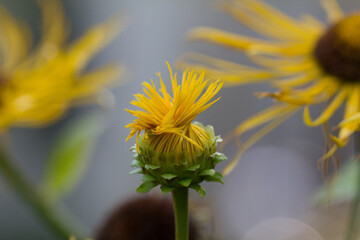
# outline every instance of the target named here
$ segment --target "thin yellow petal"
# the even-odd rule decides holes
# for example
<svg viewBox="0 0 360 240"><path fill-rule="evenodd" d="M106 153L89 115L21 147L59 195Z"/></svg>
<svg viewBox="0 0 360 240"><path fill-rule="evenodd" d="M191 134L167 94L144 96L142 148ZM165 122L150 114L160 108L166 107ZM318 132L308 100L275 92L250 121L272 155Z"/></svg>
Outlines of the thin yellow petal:
<svg viewBox="0 0 360 240"><path fill-rule="evenodd" d="M360 107L359 98L360 100L360 90L358 86L357 86L352 89L346 104L346 106L343 119L347 120L351 118L358 113L359 113ZM343 123L341 127L340 128L339 135L339 139L345 140L349 138L359 127L359 121L353 121L346 124Z"/></svg>
<svg viewBox="0 0 360 240"><path fill-rule="evenodd" d="M342 90L334 99L323 112L317 119L313 121L310 116L309 109L309 107L305 107L304 112L304 122L309 126L317 126L323 123L329 119L332 115L340 106L344 101L348 93L347 91L343 90Z"/></svg>
<svg viewBox="0 0 360 240"><path fill-rule="evenodd" d="M29 51L32 41L31 34L29 28L27 24L17 20L12 17L7 11L7 10L0 6L0 35L1 33L0 42L0 51L1 65L2 71L6 71L10 70L15 66L19 64L27 55Z"/></svg>
<svg viewBox="0 0 360 240"><path fill-rule="evenodd" d="M237 165L240 160L240 159L244 152L252 146L258 141L274 129L280 125L290 117L297 111L297 109L289 108L286 112L278 116L267 125L253 135L243 144L240 147L232 160L225 168L221 173L225 176L232 172Z"/></svg>
<svg viewBox="0 0 360 240"><path fill-rule="evenodd" d="M268 108L257 114L249 118L240 124L235 130L235 134L239 135L254 128L272 120L278 117L279 113L280 115L284 113L284 111L295 108L294 107L290 107L286 105L279 105L281 104Z"/></svg>
<svg viewBox="0 0 360 240"><path fill-rule="evenodd" d="M289 40L299 39L303 39L307 37L307 34L304 34L305 29L300 28L291 18L285 16L275 9L264 3L259 1L254 0L252 1L237 1L236 4L223 4L222 9L232 15L238 20L242 23L258 33L265 36L276 39L285 39Z"/></svg>
<svg viewBox="0 0 360 240"><path fill-rule="evenodd" d="M337 0L321 0L321 3L327 15L328 20L331 24L332 23L336 22L342 18L343 18L344 14L342 10L339 5L338 6Z"/></svg>
<svg viewBox="0 0 360 240"><path fill-rule="evenodd" d="M101 49L109 43L117 35L121 32L124 27L124 19L119 16L114 16L114 17L92 28L82 37L75 42L67 51L68 64L74 67L77 71L83 69L90 59L94 55Z"/></svg>
<svg viewBox="0 0 360 240"><path fill-rule="evenodd" d="M247 49L256 44L267 44L267 42L252 38L247 37L232 33L217 29L208 27L198 27L191 30L187 35L188 40L193 41L199 41L199 40L217 44L225 46L230 47L241 49Z"/></svg>
<svg viewBox="0 0 360 240"><path fill-rule="evenodd" d="M332 146L330 150L321 157L318 161L319 163L326 160L332 156L334 155L338 148L338 147L339 146L336 145Z"/></svg>
<svg viewBox="0 0 360 240"><path fill-rule="evenodd" d="M62 6L60 0L37 0L42 11L43 18L42 25L43 23L42 30L42 43L39 45L48 44L53 44L57 47L61 47L66 39L68 33L66 31L65 14Z"/></svg>

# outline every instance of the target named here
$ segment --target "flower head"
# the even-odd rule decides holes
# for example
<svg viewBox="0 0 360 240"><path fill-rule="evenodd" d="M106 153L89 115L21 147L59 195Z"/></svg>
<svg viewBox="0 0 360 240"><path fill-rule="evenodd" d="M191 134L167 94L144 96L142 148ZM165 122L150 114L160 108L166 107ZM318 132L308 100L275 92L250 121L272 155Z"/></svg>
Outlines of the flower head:
<svg viewBox="0 0 360 240"><path fill-rule="evenodd" d="M143 83L144 87L144 94L137 94L131 104L143 110L126 110L137 118L125 127L132 129L127 140L137 134L136 154L134 166L139 166L142 173L146 174L150 174L153 184L162 184L162 186L177 187L179 181L186 180L183 185L189 186L192 183L200 183L203 179L197 175L202 171L211 169L215 166L214 158L221 159L216 153L216 144L220 139L214 136L214 132L211 126L204 127L201 123L191 123L197 115L208 108L220 98L210 101L222 87L222 82L218 81L208 84L208 80L204 80L204 75L198 75L187 70L183 73L181 85L178 84L176 74L173 75L169 63L168 65L172 86L172 95L169 94L161 77L160 72L158 75L160 79L160 91L157 91L156 87L153 81ZM214 176L215 172L213 169L210 174ZM145 134L139 136L143 130Z"/></svg>
<svg viewBox="0 0 360 240"><path fill-rule="evenodd" d="M180 63L181 67L190 65L205 72L207 76L212 78L223 75L222 79L228 84L239 84L272 80L273 85L278 88L278 92L258 94L262 97L271 97L278 101L277 105L265 110L242 123L237 127L235 135L239 135L263 124L268 124L247 141L239 151L233 162L225 169L225 173L231 172L243 151L248 148L259 139L284 121L298 110L304 109L304 122L309 126L318 126L327 122L338 108L345 102L345 110L343 119L336 128L340 131L337 136L330 135L333 143L328 152L322 159L326 159L334 153L338 147L345 146L353 133L360 128L360 27L360 13L345 16L335 0L321 0L328 17L328 24L324 24L312 16L306 15L300 20L293 19L275 8L259 0L234 0L229 3L223 5L223 9L229 13L245 25L266 38L265 39L253 38L216 29L202 27L192 30L189 35L191 40L202 40L234 48L245 53L255 63L262 68L249 67L197 54L187 54ZM310 118L309 107L321 103L326 103L327 107L314 121Z"/></svg>
<svg viewBox="0 0 360 240"><path fill-rule="evenodd" d="M140 94L135 95L136 100L131 101L132 105L142 108L145 111L140 111L126 110L130 113L139 118L125 127L130 127L131 132L127 139L128 139L144 130L146 136L151 135L151 141L155 151L165 153L176 151L181 152L185 150L190 154L194 155L204 147L208 141L208 137L206 133L192 122L197 115L208 108L220 98L208 103L216 94L220 89L222 85L219 81L210 84L206 91L202 94L206 86L208 81L204 81L204 75L198 76L192 72L185 71L182 80L182 84L178 86L177 79L177 74L173 75L170 66L168 65L171 77L173 95L171 96L167 91L160 74L159 75L161 87L160 91L163 96L158 92L153 81L149 84L148 82L143 83L146 95Z"/></svg>
<svg viewBox="0 0 360 240"><path fill-rule="evenodd" d="M5 9L0 8L0 56L0 130L14 125L21 126L41 126L52 122L62 116L66 109L73 104L94 101L101 92L103 87L118 77L120 73L119 69L113 64L86 73L82 72L93 56L104 46L119 33L118 18L113 18L92 28L82 37L70 44L66 44L67 32L64 12L59 0L38 0L43 14L42 37L35 49L31 49L31 37L27 25L22 21L14 19Z"/></svg>

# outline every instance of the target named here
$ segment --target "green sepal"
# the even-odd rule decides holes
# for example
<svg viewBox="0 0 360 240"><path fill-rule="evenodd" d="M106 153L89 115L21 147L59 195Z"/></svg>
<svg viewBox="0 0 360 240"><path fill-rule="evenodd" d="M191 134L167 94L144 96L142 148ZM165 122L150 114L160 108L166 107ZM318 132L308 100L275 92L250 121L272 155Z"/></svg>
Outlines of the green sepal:
<svg viewBox="0 0 360 240"><path fill-rule="evenodd" d="M199 174L201 176L214 176L216 172L215 171L214 169L204 169L206 170L202 170Z"/></svg>
<svg viewBox="0 0 360 240"><path fill-rule="evenodd" d="M129 148L131 149L128 149L132 152L137 152L136 145L135 145Z"/></svg>
<svg viewBox="0 0 360 240"><path fill-rule="evenodd" d="M161 191L165 194L174 190L176 188L174 187L170 187L162 185L160 187Z"/></svg>
<svg viewBox="0 0 360 240"><path fill-rule="evenodd" d="M177 177L178 175L171 173L165 173L161 175L161 177L167 180L170 180Z"/></svg>
<svg viewBox="0 0 360 240"><path fill-rule="evenodd" d="M197 165L194 165L186 169L188 171L195 171L200 168L201 165L199 164L195 164Z"/></svg>
<svg viewBox="0 0 360 240"><path fill-rule="evenodd" d="M145 182L149 182L156 181L155 177L153 177L153 176L148 174L144 174L142 178L142 181Z"/></svg>
<svg viewBox="0 0 360 240"><path fill-rule="evenodd" d="M213 175L215 176L206 176L205 179L207 181L218 182L224 184L223 180L224 176L221 173L217 172Z"/></svg>
<svg viewBox="0 0 360 240"><path fill-rule="evenodd" d="M142 174L151 176L144 176L143 178L144 182L153 182L158 185L163 186L161 190L165 193L170 191L174 188L184 187L189 188L193 188L198 192L201 197L205 197L205 191L199 184L203 181L211 181L224 183L221 174L216 174L214 169L216 164L225 160L226 158L223 154L216 152L216 144L221 141L221 138L214 135L214 129L210 126L205 127L200 123L192 123L206 131L208 138L202 152L196 152L195 156L186 152L179 153L175 151L167 152L156 152L156 148L153 145L150 136L146 137L145 135L140 136L138 148L134 147L132 148L134 161L131 165L142 169Z"/></svg>
<svg viewBox="0 0 360 240"><path fill-rule="evenodd" d="M144 171L140 168L136 168L138 169L135 169L129 172L129 174L133 175L134 174L142 174L143 172Z"/></svg>
<svg viewBox="0 0 360 240"><path fill-rule="evenodd" d="M145 182L143 183L135 190L139 193L145 193L149 192L152 188L156 187L158 185L154 182Z"/></svg>
<svg viewBox="0 0 360 240"><path fill-rule="evenodd" d="M143 167L144 166L141 162L137 160L133 160L131 164L131 167Z"/></svg>
<svg viewBox="0 0 360 240"><path fill-rule="evenodd" d="M215 165L221 162L226 160L227 158L224 154L217 152L216 152L210 156L214 159L213 160Z"/></svg>
<svg viewBox="0 0 360 240"><path fill-rule="evenodd" d="M205 197L206 193L205 189L203 188L198 184L193 184L189 186L191 188L198 192L199 195L203 198Z"/></svg>
<svg viewBox="0 0 360 240"><path fill-rule="evenodd" d="M187 187L191 184L192 180L193 179L182 179L184 180L180 180L178 183L185 187Z"/></svg>
<svg viewBox="0 0 360 240"><path fill-rule="evenodd" d="M220 135L219 136L215 136L215 139L216 143L219 143L223 141L223 140Z"/></svg>
<svg viewBox="0 0 360 240"><path fill-rule="evenodd" d="M156 165L150 164L145 164L145 168L148 170L155 170L160 168L161 167Z"/></svg>
<svg viewBox="0 0 360 240"><path fill-rule="evenodd" d="M221 173L217 172L216 172L214 176L213 177L213 178L215 182L219 182L223 184L225 183L223 181L224 177Z"/></svg>

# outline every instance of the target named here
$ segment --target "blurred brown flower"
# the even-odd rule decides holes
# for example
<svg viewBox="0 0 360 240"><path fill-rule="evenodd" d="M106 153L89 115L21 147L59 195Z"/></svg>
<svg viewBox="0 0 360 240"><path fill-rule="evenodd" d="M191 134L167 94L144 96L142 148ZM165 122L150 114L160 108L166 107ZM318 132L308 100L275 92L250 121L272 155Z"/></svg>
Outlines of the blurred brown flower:
<svg viewBox="0 0 360 240"><path fill-rule="evenodd" d="M123 203L112 212L102 226L96 237L97 240L174 240L175 232L174 214L172 202L169 198L152 196L144 196L146 197L135 198ZM189 232L189 240L194 240L199 239L197 234L198 230L196 225L190 217Z"/></svg>

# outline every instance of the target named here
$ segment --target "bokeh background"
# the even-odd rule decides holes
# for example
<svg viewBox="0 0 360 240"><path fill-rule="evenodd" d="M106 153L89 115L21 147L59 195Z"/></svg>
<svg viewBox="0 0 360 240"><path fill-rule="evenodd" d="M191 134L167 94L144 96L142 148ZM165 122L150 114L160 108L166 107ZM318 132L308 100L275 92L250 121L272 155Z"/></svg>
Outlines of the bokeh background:
<svg viewBox="0 0 360 240"><path fill-rule="evenodd" d="M110 109L102 110L105 118L105 129L98 139L91 157L91 163L86 174L74 192L65 199L64 203L94 234L112 208L121 202L136 194L135 189L140 183L140 176L129 175L132 154L127 150L134 144L135 139L124 142L129 132L124 126L134 118L123 109L132 108L129 104L134 94L142 91L141 82L152 79L157 80L156 72L162 72L162 76L169 84L168 71L164 61L174 64L178 57L188 51L194 51L238 62L248 62L244 56L236 51L202 43L187 43L185 36L187 31L196 26L210 26L254 36L254 33L215 7L219 1L203 0L186 1L182 0L136 0L63 0L66 13L71 25L70 40L77 38L93 25L102 21L114 14L125 14L128 22L126 29L91 62L89 69L115 59L126 66L126 73L122 78L125 83L112 91L116 100L115 105ZM264 138L246 153L237 167L225 180L225 185L215 184L205 184L207 195L203 201L196 194L192 194L193 200L206 202L215 216L214 234L221 239L273 239L269 231L276 235L276 229L306 233L311 237L301 239L327 239L320 223L325 219L331 219L333 226L341 228L344 222L340 216L345 212L326 209L316 209L311 201L315 192L323 183L321 173L317 168L317 161L325 151L323 137L320 128L309 128L304 126L300 112ZM39 129L27 129L15 128L11 130L12 145L11 150L20 166L34 182L39 182L51 146L66 124L78 115L97 107L74 108L60 121L48 127ZM258 100L252 93L271 90L267 84L261 84L221 89L222 99L201 115L196 120L213 125L217 134L225 135L243 120L272 104L271 99ZM4 183L0 175L0 239L9 240L30 240L53 239L51 235L32 212ZM0 3L16 16L25 19L31 26L35 34L35 40L39 39L41 19L40 11L33 0L0 0ZM302 13L309 13L325 21L325 14L318 1L308 0L266 0L270 3L294 17L300 17ZM360 7L358 0L341 0L340 3L347 12ZM346 160L352 155L352 147L340 151L340 157ZM225 154L231 158L236 150L233 146L225 147ZM334 117L334 122L341 118ZM289 237L283 239L298 239ZM316 231L320 231L321 238ZM273 237L278 240L283 238Z"/></svg>

